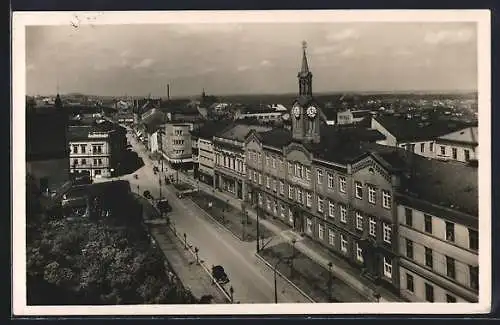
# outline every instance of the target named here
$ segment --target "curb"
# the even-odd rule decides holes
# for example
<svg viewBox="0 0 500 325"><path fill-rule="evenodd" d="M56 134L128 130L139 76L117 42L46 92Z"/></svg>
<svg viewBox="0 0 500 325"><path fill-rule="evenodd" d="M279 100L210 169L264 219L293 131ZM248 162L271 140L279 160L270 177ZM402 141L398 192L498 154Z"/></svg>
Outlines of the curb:
<svg viewBox="0 0 500 325"><path fill-rule="evenodd" d="M231 299L224 288L217 282L210 272L203 263L198 263L202 268L208 275L213 282L217 287L223 294L229 303ZM182 238L178 235L177 231L170 226L167 226L167 229L171 231L174 234L175 238L179 240L183 244L185 243L184 242ZM188 248L189 252L195 257L196 257L196 255L194 251L190 248ZM157 208L150 204L156 211L158 209ZM146 226L149 231L149 228L146 224ZM167 258L167 262L170 263L168 260ZM165 255L163 251L161 252Z"/></svg>
<svg viewBox="0 0 500 325"><path fill-rule="evenodd" d="M231 299L224 288L217 282L208 269L204 264L205 263L198 263L207 274L220 291L221 291L228 301L230 303ZM179 236L176 230L171 228L172 227L168 227L169 230L173 232L174 236L183 244L184 244L184 240ZM196 253L188 246L188 251L194 256L192 257L196 257Z"/></svg>
<svg viewBox="0 0 500 325"><path fill-rule="evenodd" d="M276 270L277 275L278 275L289 284L293 287L302 295L312 303L316 303L317 302L313 299L302 290L289 279L280 272L281 271ZM274 267L258 253L253 254L260 260L265 263L265 265L273 271L274 271Z"/></svg>

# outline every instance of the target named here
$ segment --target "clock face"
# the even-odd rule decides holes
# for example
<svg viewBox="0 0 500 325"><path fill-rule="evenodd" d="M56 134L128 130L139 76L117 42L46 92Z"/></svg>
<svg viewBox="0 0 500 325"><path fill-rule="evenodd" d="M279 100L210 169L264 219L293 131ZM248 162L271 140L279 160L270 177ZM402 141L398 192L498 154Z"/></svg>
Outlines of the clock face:
<svg viewBox="0 0 500 325"><path fill-rule="evenodd" d="M312 106L308 108L306 112L308 116L308 117L313 118L315 117L317 113L317 109L314 107Z"/></svg>
<svg viewBox="0 0 500 325"><path fill-rule="evenodd" d="M300 117L300 108L298 106L294 106L296 107L293 107L292 112L295 117L298 118Z"/></svg>

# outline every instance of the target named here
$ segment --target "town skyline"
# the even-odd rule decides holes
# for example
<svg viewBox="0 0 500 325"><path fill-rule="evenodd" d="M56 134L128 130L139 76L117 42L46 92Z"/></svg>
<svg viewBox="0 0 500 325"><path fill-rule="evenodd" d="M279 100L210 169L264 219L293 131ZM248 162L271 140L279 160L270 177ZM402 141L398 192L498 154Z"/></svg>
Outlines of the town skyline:
<svg viewBox="0 0 500 325"><path fill-rule="evenodd" d="M295 93L298 64L302 52L301 43L306 40L310 67L313 74L313 93L428 92L477 92L477 32L475 23L377 23L319 23L189 24L80 26L76 28L69 26L29 26L26 30L26 77L28 95L44 95L58 92L116 96L166 96L166 88L169 83L171 97L192 97L200 94L204 87L207 94L222 95L281 94ZM122 41L119 35L127 35L126 42Z"/></svg>

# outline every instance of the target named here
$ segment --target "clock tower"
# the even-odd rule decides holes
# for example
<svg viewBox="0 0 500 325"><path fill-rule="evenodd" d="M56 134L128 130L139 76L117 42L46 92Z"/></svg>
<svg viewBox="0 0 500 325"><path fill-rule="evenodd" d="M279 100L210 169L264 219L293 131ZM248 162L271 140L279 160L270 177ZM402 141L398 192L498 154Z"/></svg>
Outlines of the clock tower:
<svg viewBox="0 0 500 325"><path fill-rule="evenodd" d="M304 40L302 44L302 64L300 72L298 73L299 85L299 95L293 104L291 113L292 125L292 134L294 139L299 141L319 143L320 139L320 122L319 118L320 112L319 108L312 95L312 73L310 72L306 53L307 44Z"/></svg>

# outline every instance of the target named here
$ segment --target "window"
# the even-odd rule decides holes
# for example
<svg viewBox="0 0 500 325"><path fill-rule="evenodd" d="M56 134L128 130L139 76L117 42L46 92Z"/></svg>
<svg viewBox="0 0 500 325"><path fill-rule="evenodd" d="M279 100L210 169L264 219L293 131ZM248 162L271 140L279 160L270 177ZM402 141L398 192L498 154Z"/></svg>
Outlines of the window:
<svg viewBox="0 0 500 325"><path fill-rule="evenodd" d="M252 178L252 175L253 171L250 170L248 174L248 178L251 182Z"/></svg>
<svg viewBox="0 0 500 325"><path fill-rule="evenodd" d="M414 226L413 225L413 210L410 208L405 208L405 224L410 227Z"/></svg>
<svg viewBox="0 0 500 325"><path fill-rule="evenodd" d="M363 188L361 183L359 182L355 182L355 194L356 198L361 199L362 199L363 193Z"/></svg>
<svg viewBox="0 0 500 325"><path fill-rule="evenodd" d="M440 151L441 155L445 155L446 154L446 150L445 146L440 146Z"/></svg>
<svg viewBox="0 0 500 325"><path fill-rule="evenodd" d="M269 188L270 188L270 177L268 176L266 176L266 187Z"/></svg>
<svg viewBox="0 0 500 325"><path fill-rule="evenodd" d="M81 162L82 165L86 165L87 164L86 159L82 159Z"/></svg>
<svg viewBox="0 0 500 325"><path fill-rule="evenodd" d="M340 176L339 179L339 191L343 193L347 192L346 191L346 178L344 176Z"/></svg>
<svg viewBox="0 0 500 325"><path fill-rule="evenodd" d="M392 279L392 260L388 258L384 257L383 259L384 265L384 276L386 276L388 278Z"/></svg>
<svg viewBox="0 0 500 325"><path fill-rule="evenodd" d="M432 217L429 215L424 215L424 231L428 233L432 234L433 230L432 223Z"/></svg>
<svg viewBox="0 0 500 325"><path fill-rule="evenodd" d="M311 171L309 167L307 167L306 166L305 171L306 180L309 181L311 180Z"/></svg>
<svg viewBox="0 0 500 325"><path fill-rule="evenodd" d="M255 171L253 171L253 178L255 179L253 179L256 184L257 182L258 173Z"/></svg>
<svg viewBox="0 0 500 325"><path fill-rule="evenodd" d="M311 234L312 232L312 220L308 218L307 217L306 223L306 227L307 233Z"/></svg>
<svg viewBox="0 0 500 325"><path fill-rule="evenodd" d="M96 167L97 165L97 159L93 159L93 163Z"/></svg>
<svg viewBox="0 0 500 325"><path fill-rule="evenodd" d="M363 254L362 249L359 245L359 243L356 243L356 257L359 262L363 263L364 259L363 258Z"/></svg>
<svg viewBox="0 0 500 325"><path fill-rule="evenodd" d="M446 302L449 303L456 303L457 301L456 297L453 296L449 294L446 294Z"/></svg>
<svg viewBox="0 0 500 325"><path fill-rule="evenodd" d="M293 186L289 185L288 188L289 195L289 199L293 199L294 197L294 191Z"/></svg>
<svg viewBox="0 0 500 325"><path fill-rule="evenodd" d="M383 201L383 207L387 209L391 209L391 195L389 191L384 190L382 191Z"/></svg>
<svg viewBox="0 0 500 325"><path fill-rule="evenodd" d="M383 226L383 238L384 242L391 244L391 231L392 230L391 225L384 223Z"/></svg>
<svg viewBox="0 0 500 325"><path fill-rule="evenodd" d="M414 292L414 279L412 275L408 273L406 273L406 289L411 292Z"/></svg>
<svg viewBox="0 0 500 325"><path fill-rule="evenodd" d="M376 192L375 187L369 185L368 188L368 199L369 203L375 204L376 202Z"/></svg>
<svg viewBox="0 0 500 325"><path fill-rule="evenodd" d="M308 192L306 196L306 205L307 207L311 207L312 203L312 194Z"/></svg>
<svg viewBox="0 0 500 325"><path fill-rule="evenodd" d="M464 154L465 160L467 163L470 159L470 151L468 149L464 149Z"/></svg>
<svg viewBox="0 0 500 325"><path fill-rule="evenodd" d="M425 151L425 143L421 143L420 146L420 151L423 152Z"/></svg>
<svg viewBox="0 0 500 325"><path fill-rule="evenodd" d="M376 237L376 220L373 218L369 218L369 234L374 237Z"/></svg>
<svg viewBox="0 0 500 325"><path fill-rule="evenodd" d="M78 145L73 145L73 153L76 154L78 153Z"/></svg>
<svg viewBox="0 0 500 325"><path fill-rule="evenodd" d="M82 144L81 146L80 144L80 149L82 154L85 154L86 152L86 145Z"/></svg>
<svg viewBox="0 0 500 325"><path fill-rule="evenodd" d="M406 256L411 259L413 259L414 254L413 243L411 240L407 239L406 240Z"/></svg>
<svg viewBox="0 0 500 325"><path fill-rule="evenodd" d="M223 166L226 167L227 165L227 157L225 156L223 156Z"/></svg>
<svg viewBox="0 0 500 325"><path fill-rule="evenodd" d="M347 210L345 206L341 205L340 208L340 218L341 222L346 223L347 223Z"/></svg>
<svg viewBox="0 0 500 325"><path fill-rule="evenodd" d="M347 253L347 240L344 235L341 234L341 250L343 253Z"/></svg>
<svg viewBox="0 0 500 325"><path fill-rule="evenodd" d="M275 179L273 179L273 191L276 192L277 190L277 180Z"/></svg>
<svg viewBox="0 0 500 325"><path fill-rule="evenodd" d="M272 168L275 169L276 169L276 158L274 157L272 157Z"/></svg>
<svg viewBox="0 0 500 325"><path fill-rule="evenodd" d="M179 135L178 136L182 135L183 131L182 129L176 129L175 131L175 135Z"/></svg>
<svg viewBox="0 0 500 325"><path fill-rule="evenodd" d="M266 167L270 167L270 157L266 155L266 160L265 161Z"/></svg>
<svg viewBox="0 0 500 325"><path fill-rule="evenodd" d="M262 175L263 174L259 173L258 174L259 185L262 185Z"/></svg>
<svg viewBox="0 0 500 325"><path fill-rule="evenodd" d="M433 268L433 253L431 248L425 247L425 265L428 267Z"/></svg>
<svg viewBox="0 0 500 325"><path fill-rule="evenodd" d="M469 266L470 280L470 285L472 289L478 290L479 283L478 278L478 267L476 266Z"/></svg>
<svg viewBox="0 0 500 325"><path fill-rule="evenodd" d="M323 171L320 169L318 169L317 172L317 182L318 184L322 184L323 176Z"/></svg>
<svg viewBox="0 0 500 325"><path fill-rule="evenodd" d="M328 183L328 187L329 189L333 189L334 187L334 178L333 174L329 173L327 173Z"/></svg>
<svg viewBox="0 0 500 325"><path fill-rule="evenodd" d="M290 162L288 162L288 174L292 174L293 172L293 164Z"/></svg>
<svg viewBox="0 0 500 325"><path fill-rule="evenodd" d="M445 222L446 228L446 240L449 241L454 242L455 234L454 227L454 223L449 222Z"/></svg>
<svg viewBox="0 0 500 325"><path fill-rule="evenodd" d="M360 212L356 212L356 229L361 230L362 232L363 228L363 217L361 213Z"/></svg>
<svg viewBox="0 0 500 325"><path fill-rule="evenodd" d="M283 195L285 190L285 186L283 181L280 181L280 194L281 194Z"/></svg>
<svg viewBox="0 0 500 325"><path fill-rule="evenodd" d="M452 148L452 158L455 160L457 160L457 148Z"/></svg>
<svg viewBox="0 0 500 325"><path fill-rule="evenodd" d="M95 175L101 175L101 170L100 169L96 169L95 171Z"/></svg>
<svg viewBox="0 0 500 325"><path fill-rule="evenodd" d="M302 191L301 189L297 189L297 200L299 203L303 203L303 196Z"/></svg>
<svg viewBox="0 0 500 325"><path fill-rule="evenodd" d="M73 162L73 166L77 166L78 164L78 159L74 159Z"/></svg>
<svg viewBox="0 0 500 325"><path fill-rule="evenodd" d="M425 299L429 302L434 302L434 289L432 285L428 283L425 283Z"/></svg>
<svg viewBox="0 0 500 325"><path fill-rule="evenodd" d="M446 256L446 272L448 277L455 279L456 274L455 269L455 260L452 258L448 256Z"/></svg>
<svg viewBox="0 0 500 325"><path fill-rule="evenodd" d="M319 239L323 240L324 236L324 226L320 224L318 226L318 235Z"/></svg>
<svg viewBox="0 0 500 325"><path fill-rule="evenodd" d="M331 229L330 228L328 232L329 240L329 244L333 246L335 246L335 234L333 230Z"/></svg>
<svg viewBox="0 0 500 325"><path fill-rule="evenodd" d="M334 205L330 200L329 203L329 216L333 218L335 213L334 209Z"/></svg>
<svg viewBox="0 0 500 325"><path fill-rule="evenodd" d="M478 232L475 230L469 228L468 230L469 232L469 248L473 250L478 250Z"/></svg>
<svg viewBox="0 0 500 325"><path fill-rule="evenodd" d="M323 203L324 205L324 200L319 196L318 195L317 204L318 204L317 208L318 212L322 213L324 212L324 208Z"/></svg>
<svg viewBox="0 0 500 325"><path fill-rule="evenodd" d="M259 206L262 206L263 202L262 194L260 193L258 193L258 202Z"/></svg>

